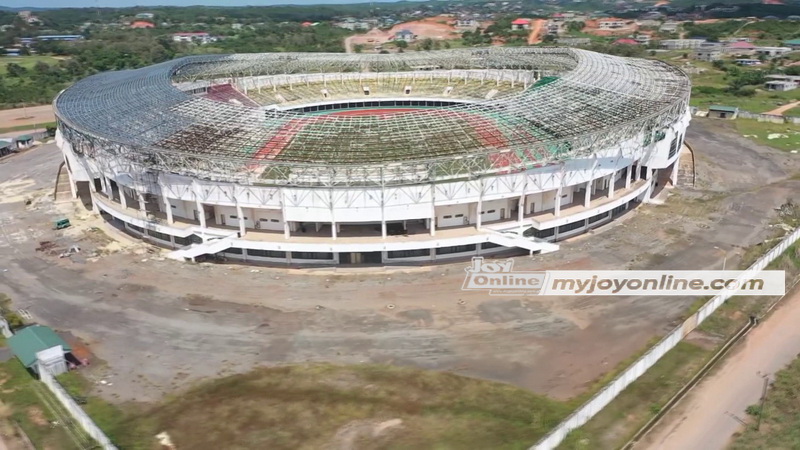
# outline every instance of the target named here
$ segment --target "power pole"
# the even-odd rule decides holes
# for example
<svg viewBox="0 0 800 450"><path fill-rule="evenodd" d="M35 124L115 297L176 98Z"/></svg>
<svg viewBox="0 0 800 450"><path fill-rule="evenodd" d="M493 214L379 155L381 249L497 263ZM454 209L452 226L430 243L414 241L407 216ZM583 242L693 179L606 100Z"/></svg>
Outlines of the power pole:
<svg viewBox="0 0 800 450"><path fill-rule="evenodd" d="M766 401L768 390L769 380L768 376L764 376L763 379L762 395L760 404L758 417L755 429L757 431L759 430L763 415L764 415L764 409Z"/></svg>

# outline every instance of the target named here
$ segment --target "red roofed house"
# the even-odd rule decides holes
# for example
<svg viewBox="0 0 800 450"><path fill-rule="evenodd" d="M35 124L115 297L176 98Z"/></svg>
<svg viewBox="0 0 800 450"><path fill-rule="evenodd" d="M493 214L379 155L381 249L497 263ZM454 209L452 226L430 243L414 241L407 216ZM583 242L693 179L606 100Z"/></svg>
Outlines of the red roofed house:
<svg viewBox="0 0 800 450"><path fill-rule="evenodd" d="M308 21L301 23L302 28L303 27L309 27L313 26L313 23Z"/></svg>
<svg viewBox="0 0 800 450"><path fill-rule="evenodd" d="M615 45L640 45L638 44L640 43L633 39L627 38L623 38L617 40L612 43Z"/></svg>
<svg viewBox="0 0 800 450"><path fill-rule="evenodd" d="M145 21L134 21L130 26L130 28L135 29L148 29L155 28L155 26L153 23Z"/></svg>
<svg viewBox="0 0 800 450"><path fill-rule="evenodd" d="M730 44L725 47L725 53L740 55L751 55L755 53L755 45L749 42L739 41Z"/></svg>
<svg viewBox="0 0 800 450"><path fill-rule="evenodd" d="M511 22L511 29L512 31L521 30L528 30L530 27L531 19L519 18Z"/></svg>

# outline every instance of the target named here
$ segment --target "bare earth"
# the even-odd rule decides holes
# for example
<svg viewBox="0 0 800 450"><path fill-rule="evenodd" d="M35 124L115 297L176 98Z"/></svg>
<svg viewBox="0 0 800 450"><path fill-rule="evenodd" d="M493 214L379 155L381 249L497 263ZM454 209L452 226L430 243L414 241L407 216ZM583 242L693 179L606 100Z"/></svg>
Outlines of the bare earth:
<svg viewBox="0 0 800 450"><path fill-rule="evenodd" d="M789 103L781 106L773 110L769 111L763 114L774 115L783 115L783 113L792 109L796 107L800 107L800 101L794 101L796 102Z"/></svg>
<svg viewBox="0 0 800 450"><path fill-rule="evenodd" d="M0 110L0 128L6 128L29 125L33 126L56 121L51 104L50 105L36 106L6 110Z"/></svg>
<svg viewBox="0 0 800 450"><path fill-rule="evenodd" d="M347 53L354 53L354 46L359 44L364 45L366 50L371 50L371 47L383 44L390 41L396 33L401 30L408 30L417 36L417 41L428 38L440 40L457 39L462 35L453 26L447 23L453 19L445 16L434 17L398 24L387 31L383 31L376 28L369 31L365 34L350 36L345 39L345 49Z"/></svg>
<svg viewBox="0 0 800 450"><path fill-rule="evenodd" d="M152 247L120 237L118 243L88 229L94 225L116 238L120 235L77 203L52 201L52 187L61 155L53 145L0 160L0 288L38 321L80 336L99 359L107 362L90 368L89 376L112 383L97 386L97 392L112 400L154 401L197 380L246 371L255 366L317 361L338 363L383 362L440 370L511 383L562 400L583 393L597 378L674 326L693 298L617 298L495 297L461 290L466 263L399 269L319 269L304 271L235 265L184 264L166 260ZM674 190L664 206L644 205L612 225L562 244L562 251L549 255L515 258L516 266L524 270L552 268L719 268L727 250L729 267L744 247L760 242L775 208L799 191L800 181L789 179L800 167L793 155L756 145L732 133L730 124L696 119L687 136L697 153L698 188ZM35 251L46 240L60 250L78 244L82 251L71 258L58 258L59 251ZM51 230L53 219L67 215L76 225L64 231Z"/></svg>
<svg viewBox="0 0 800 450"><path fill-rule="evenodd" d="M800 318L800 291L795 291L772 313L768 319L752 331L734 353L726 358L711 376L702 381L674 410L669 413L638 447L653 449L698 449L713 450L726 448L732 436L743 427L736 418L743 419L747 417L744 411L750 405L757 404L761 396L764 376L772 378L777 371L782 369L800 354L800 327L796 326Z"/></svg>

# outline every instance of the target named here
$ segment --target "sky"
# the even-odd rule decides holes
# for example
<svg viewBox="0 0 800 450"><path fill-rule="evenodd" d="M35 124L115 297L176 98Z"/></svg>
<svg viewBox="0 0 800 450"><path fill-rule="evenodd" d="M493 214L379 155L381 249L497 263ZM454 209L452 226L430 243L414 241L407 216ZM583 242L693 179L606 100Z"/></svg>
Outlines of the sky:
<svg viewBox="0 0 800 450"><path fill-rule="evenodd" d="M48 7L52 8L79 7L102 7L156 6L168 5L175 6L208 5L217 6L242 6L253 5L260 6L282 4L323 4L362 3L370 0L0 0L0 6L15 8L32 7ZM378 1L393 1L391 0L374 0Z"/></svg>

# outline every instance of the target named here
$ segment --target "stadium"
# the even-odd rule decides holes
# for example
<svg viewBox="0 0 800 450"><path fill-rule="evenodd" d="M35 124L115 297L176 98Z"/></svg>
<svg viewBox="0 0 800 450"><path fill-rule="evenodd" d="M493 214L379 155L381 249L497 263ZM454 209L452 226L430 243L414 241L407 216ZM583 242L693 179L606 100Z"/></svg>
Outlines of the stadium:
<svg viewBox="0 0 800 450"><path fill-rule="evenodd" d="M678 160L689 121L690 80L677 68L658 61L624 58L575 49L521 47L493 48L374 55L293 53L192 56L140 69L97 74L61 92L54 102L58 123L57 142L63 153L73 195L91 199L92 207L112 224L157 245L174 249L169 255L180 260L215 254L244 261L293 264L363 264L422 263L504 252L550 252L558 249L558 241L609 223L638 204L648 202L657 189L675 181Z"/></svg>

